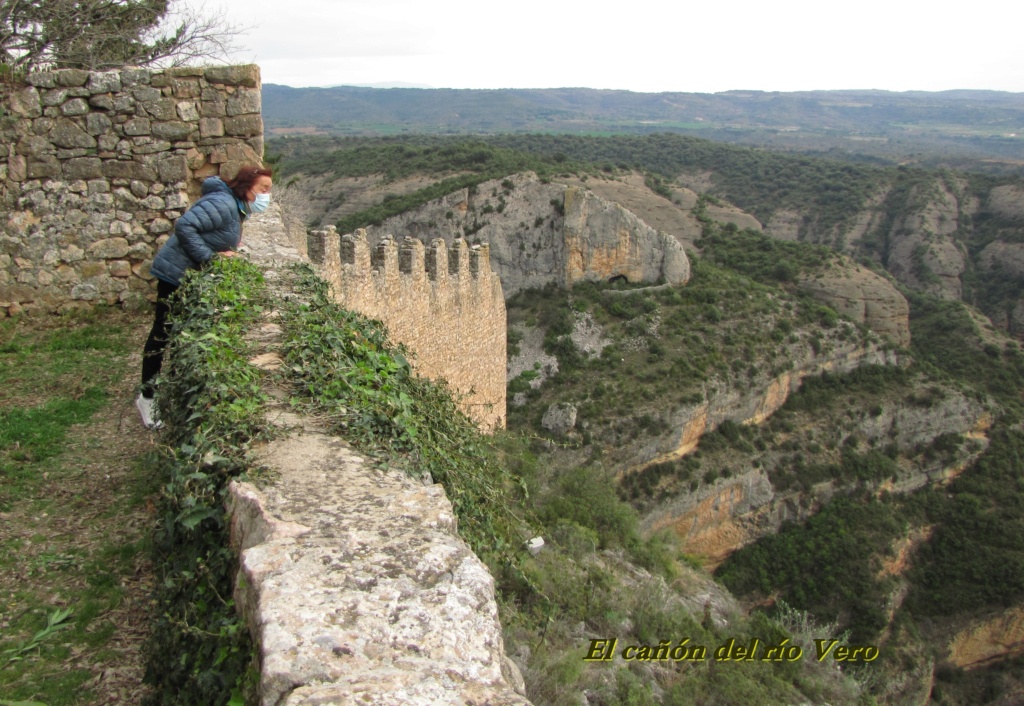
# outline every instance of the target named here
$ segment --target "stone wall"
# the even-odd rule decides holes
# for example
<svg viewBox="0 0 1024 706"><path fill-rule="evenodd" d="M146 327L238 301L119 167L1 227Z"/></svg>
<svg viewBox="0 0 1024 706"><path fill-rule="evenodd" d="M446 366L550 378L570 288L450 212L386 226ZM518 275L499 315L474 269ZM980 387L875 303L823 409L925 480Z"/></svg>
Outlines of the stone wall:
<svg viewBox="0 0 1024 706"><path fill-rule="evenodd" d="M10 314L34 310L52 312L83 304L122 303L147 297L152 288L148 269L155 251L169 236L175 220L198 194L201 179L215 175L233 176L243 164L260 162L263 151L260 74L257 65L174 69L159 72L135 67L108 72L69 70L29 74L26 85L0 88L0 311Z"/></svg>
<svg viewBox="0 0 1024 706"><path fill-rule="evenodd" d="M450 253L444 241L436 238L428 248L415 238L405 238L400 248L393 238L385 238L371 250L364 230L339 238L333 227L311 233L308 246L310 260L317 264L340 304L384 323L394 341L405 344L414 354L412 364L416 372L432 379L444 378L461 398L462 409L485 429L504 428L506 415L506 317L501 281L491 270L488 244L469 246L463 239L454 240Z"/></svg>

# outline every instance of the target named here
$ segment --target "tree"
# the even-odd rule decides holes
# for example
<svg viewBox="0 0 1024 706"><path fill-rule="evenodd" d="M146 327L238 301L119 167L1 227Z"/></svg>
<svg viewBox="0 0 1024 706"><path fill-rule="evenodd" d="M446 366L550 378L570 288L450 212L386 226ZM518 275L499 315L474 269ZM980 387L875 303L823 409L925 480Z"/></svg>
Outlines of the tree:
<svg viewBox="0 0 1024 706"><path fill-rule="evenodd" d="M205 15L179 0L0 0L0 61L10 70L20 72L42 69L67 68L106 70L128 65L147 66L174 66L205 59L221 59L233 50L233 41L242 31L228 23L223 15Z"/></svg>

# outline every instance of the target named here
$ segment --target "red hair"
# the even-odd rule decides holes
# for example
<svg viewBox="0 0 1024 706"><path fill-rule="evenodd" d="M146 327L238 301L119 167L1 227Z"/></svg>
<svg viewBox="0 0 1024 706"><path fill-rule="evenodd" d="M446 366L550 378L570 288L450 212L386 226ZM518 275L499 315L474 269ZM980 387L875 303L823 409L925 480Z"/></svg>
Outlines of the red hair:
<svg viewBox="0 0 1024 706"><path fill-rule="evenodd" d="M247 201L248 193L252 188L257 179L262 176L271 177L272 173L271 169L257 166L243 166L239 170L234 178L226 181L226 183L236 196L243 201Z"/></svg>

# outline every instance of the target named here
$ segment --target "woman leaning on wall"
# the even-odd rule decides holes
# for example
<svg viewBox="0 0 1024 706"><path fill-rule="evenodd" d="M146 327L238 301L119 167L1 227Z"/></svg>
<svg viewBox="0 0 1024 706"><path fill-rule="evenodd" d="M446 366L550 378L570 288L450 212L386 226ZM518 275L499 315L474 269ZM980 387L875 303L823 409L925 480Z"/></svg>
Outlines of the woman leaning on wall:
<svg viewBox="0 0 1024 706"><path fill-rule="evenodd" d="M153 326L144 347L142 366L142 384L136 403L144 425L153 430L161 425L155 408L153 382L160 370L169 332L167 318L169 299L178 288L186 271L199 268L217 256L234 257L241 242L242 223L254 213L262 212L269 206L272 177L271 169L246 165L240 169L234 178L226 181L212 176L202 183L202 196L176 221L173 233L157 254L150 271L157 280L157 296Z"/></svg>

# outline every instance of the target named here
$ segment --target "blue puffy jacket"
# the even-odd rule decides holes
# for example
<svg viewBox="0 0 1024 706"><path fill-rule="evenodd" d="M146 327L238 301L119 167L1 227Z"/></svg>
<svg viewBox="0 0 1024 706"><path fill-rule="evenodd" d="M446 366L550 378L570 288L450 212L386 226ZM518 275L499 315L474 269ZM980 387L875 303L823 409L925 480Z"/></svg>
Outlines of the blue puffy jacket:
<svg viewBox="0 0 1024 706"><path fill-rule="evenodd" d="M210 177L202 183L202 197L184 214L175 223L174 232L158 252L150 269L151 274L163 281L178 286L187 268L196 269L213 258L215 253L237 249L241 239L241 223L249 213L247 203L238 199L224 181L218 177Z"/></svg>

